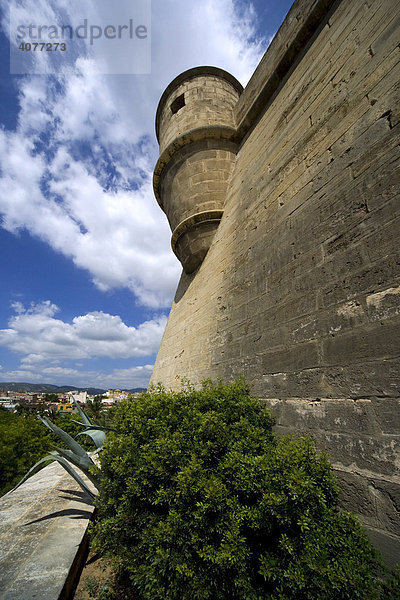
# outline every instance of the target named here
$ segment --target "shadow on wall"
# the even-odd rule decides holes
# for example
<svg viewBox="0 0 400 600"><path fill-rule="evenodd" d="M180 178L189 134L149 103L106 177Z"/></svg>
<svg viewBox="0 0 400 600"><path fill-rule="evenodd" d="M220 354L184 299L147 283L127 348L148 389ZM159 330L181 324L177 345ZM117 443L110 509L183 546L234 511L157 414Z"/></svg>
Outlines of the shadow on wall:
<svg viewBox="0 0 400 600"><path fill-rule="evenodd" d="M183 271L180 279L174 299L174 303L178 303L183 297L186 292L189 288L196 275L197 270L193 273L187 274Z"/></svg>
<svg viewBox="0 0 400 600"><path fill-rule="evenodd" d="M72 519L82 519L91 520L92 512L87 511L79 509L65 509L63 510L57 511L44 516L40 518L29 522L24 525L25 526L41 522L59 517L68 516Z"/></svg>

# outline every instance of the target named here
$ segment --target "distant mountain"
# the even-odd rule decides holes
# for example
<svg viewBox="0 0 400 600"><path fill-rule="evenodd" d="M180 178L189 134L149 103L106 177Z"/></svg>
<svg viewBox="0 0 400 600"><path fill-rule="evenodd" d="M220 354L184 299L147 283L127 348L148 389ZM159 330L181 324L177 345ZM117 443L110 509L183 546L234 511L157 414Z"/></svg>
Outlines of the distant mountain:
<svg viewBox="0 0 400 600"><path fill-rule="evenodd" d="M27 392L40 393L40 392L47 393L65 393L71 391L87 391L89 395L102 395L107 391L99 388L81 388L73 385L63 386L58 386L51 384L38 384L22 382L0 382L0 390L6 391L9 390L21 393ZM145 388L135 388L127 390L130 393L145 391Z"/></svg>
<svg viewBox="0 0 400 600"><path fill-rule="evenodd" d="M0 382L0 389L4 391L10 390L21 393L26 392L39 392L52 393L62 391L60 387L50 384L37 384L22 382Z"/></svg>

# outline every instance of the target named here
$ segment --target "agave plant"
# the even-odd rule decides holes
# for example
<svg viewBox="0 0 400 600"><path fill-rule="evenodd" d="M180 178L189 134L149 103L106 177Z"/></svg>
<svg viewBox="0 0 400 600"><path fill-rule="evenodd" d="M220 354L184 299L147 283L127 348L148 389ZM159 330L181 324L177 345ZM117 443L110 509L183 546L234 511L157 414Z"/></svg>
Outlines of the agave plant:
<svg viewBox="0 0 400 600"><path fill-rule="evenodd" d="M96 449L96 453L102 449L106 436L106 431L110 431L111 428L99 426L95 425L88 416L81 408L79 404L73 396L73 401L83 422L73 420L73 422L85 428L83 432L78 433L75 439L79 436L83 435L87 435L91 438L95 445Z"/></svg>
<svg viewBox="0 0 400 600"><path fill-rule="evenodd" d="M76 437L83 435L89 436L93 441L96 448L95 452L87 453L78 442L67 433L53 424L50 420L43 416L38 415L38 417L61 441L65 443L68 449L58 447L36 463L13 489L12 492L21 485L31 476L40 470L50 462L57 461L76 481L85 492L93 499L95 495L90 489L72 466L78 467L94 485L97 490L101 491L100 478L100 470L98 475L94 475L91 471L91 467L96 467L92 457L101 451L106 437L106 433L110 428L95 425L81 408L73 396L73 401L81 417L83 422L73 421L84 427L83 431L78 433Z"/></svg>

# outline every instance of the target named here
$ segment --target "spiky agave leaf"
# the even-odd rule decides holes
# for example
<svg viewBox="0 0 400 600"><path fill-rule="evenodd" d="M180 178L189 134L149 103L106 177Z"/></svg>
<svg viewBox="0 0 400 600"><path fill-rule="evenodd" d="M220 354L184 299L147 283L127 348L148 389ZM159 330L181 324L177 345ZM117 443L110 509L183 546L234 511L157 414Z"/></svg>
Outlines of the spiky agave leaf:
<svg viewBox="0 0 400 600"><path fill-rule="evenodd" d="M86 493L93 499L95 495L85 483L75 470L71 467L67 460L65 459L56 452L51 452L50 454L41 459L34 465L18 483L10 492L14 491L19 487L30 477L42 469L45 465L45 464L53 461L57 461L75 480Z"/></svg>
<svg viewBox="0 0 400 600"><path fill-rule="evenodd" d="M82 409L77 401L74 396L72 396L73 402L77 408L78 410L78 412L81 417L84 424L89 426L93 425L93 423L86 413Z"/></svg>
<svg viewBox="0 0 400 600"><path fill-rule="evenodd" d="M71 475L84 491L89 494L89 495L93 500L95 497L95 495L85 483L78 473L74 470L66 459L61 456L57 455L56 451L51 453L53 455L55 460L61 464L66 471Z"/></svg>
<svg viewBox="0 0 400 600"><path fill-rule="evenodd" d="M75 437L75 439L80 436L83 435L88 435L93 441L97 450L98 450L102 449L104 442L106 438L106 434L102 431L97 429L98 428L94 429L90 428L91 429L86 429L85 431L78 433Z"/></svg>
<svg viewBox="0 0 400 600"><path fill-rule="evenodd" d="M98 478L90 472L90 468L96 466L89 456L90 464L83 458L76 455L72 451L57 447L56 449L59 454L68 461L78 468L83 471L86 476L93 484L98 490L101 490L101 486Z"/></svg>
<svg viewBox="0 0 400 600"><path fill-rule="evenodd" d="M81 447L79 443L73 439L70 435L55 425L45 417L39 415L39 419L54 433L56 434L58 438L64 442L71 450L79 456L83 458L89 457L85 450Z"/></svg>
<svg viewBox="0 0 400 600"><path fill-rule="evenodd" d="M85 428L89 427L90 426L82 422L74 420L75 419L71 419L71 423L72 422Z"/></svg>
<svg viewBox="0 0 400 600"><path fill-rule="evenodd" d="M95 464L91 458L87 453L85 457L79 455L72 451L67 449L58 447L56 446L55 448L60 455L64 456L68 460L69 460L84 472L88 471L90 467L95 466Z"/></svg>
<svg viewBox="0 0 400 600"><path fill-rule="evenodd" d="M116 431L115 429L105 426L101 426L92 424L92 425L89 426L81 422L71 419L71 423L72 422L88 429L92 429L97 430L109 432L107 431Z"/></svg>

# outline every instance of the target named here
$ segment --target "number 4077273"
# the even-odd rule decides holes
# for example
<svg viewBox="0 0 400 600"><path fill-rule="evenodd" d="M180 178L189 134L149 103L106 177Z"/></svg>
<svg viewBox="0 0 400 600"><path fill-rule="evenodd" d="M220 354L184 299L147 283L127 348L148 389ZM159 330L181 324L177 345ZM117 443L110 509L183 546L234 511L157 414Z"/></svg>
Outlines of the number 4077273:
<svg viewBox="0 0 400 600"><path fill-rule="evenodd" d="M22 42L19 46L19 50L26 51L66 51L66 43L60 43L38 42Z"/></svg>

